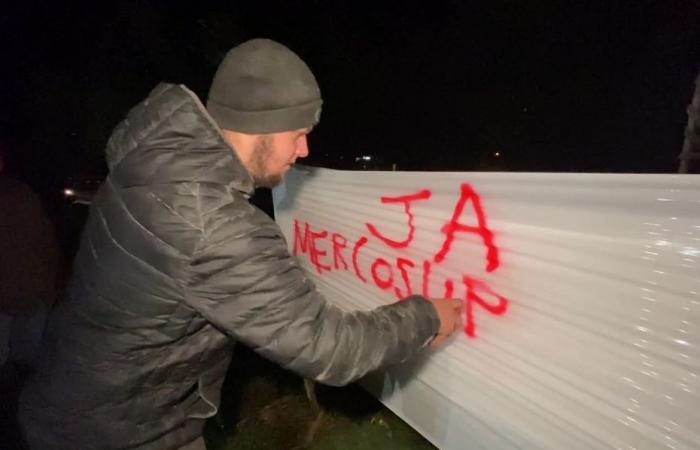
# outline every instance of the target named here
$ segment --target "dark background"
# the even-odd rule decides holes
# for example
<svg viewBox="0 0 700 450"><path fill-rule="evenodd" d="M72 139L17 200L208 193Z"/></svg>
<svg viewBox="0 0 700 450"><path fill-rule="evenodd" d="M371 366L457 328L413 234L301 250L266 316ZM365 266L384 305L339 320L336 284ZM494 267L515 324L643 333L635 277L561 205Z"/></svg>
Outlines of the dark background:
<svg viewBox="0 0 700 450"><path fill-rule="evenodd" d="M115 124L161 80L184 83L204 98L218 62L229 48L251 37L269 37L283 42L305 59L318 78L325 102L321 123L311 138L311 164L353 169L358 155L373 155L372 167L390 168L395 162L399 170L479 170L625 172L676 172L695 76L700 64L700 3L694 1L510 2L414 1L364 3L355 1L203 1L39 2L30 0L12 5L0 16L1 62L0 139L17 173L41 193L60 192L68 176L103 174L102 149Z"/></svg>

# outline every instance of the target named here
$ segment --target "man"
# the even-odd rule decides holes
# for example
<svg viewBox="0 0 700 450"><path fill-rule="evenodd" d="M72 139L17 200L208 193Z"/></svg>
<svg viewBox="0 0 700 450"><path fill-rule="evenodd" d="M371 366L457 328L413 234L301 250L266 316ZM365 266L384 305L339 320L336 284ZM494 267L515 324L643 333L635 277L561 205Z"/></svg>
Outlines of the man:
<svg viewBox="0 0 700 450"><path fill-rule="evenodd" d="M19 440L16 420L16 406L21 384L33 362L39 347L47 313L55 299L57 289L59 253L52 224L45 212L39 197L25 184L13 177L3 149L0 144L0 442L3 449L10 450L16 448L10 444Z"/></svg>
<svg viewBox="0 0 700 450"><path fill-rule="evenodd" d="M46 313L55 300L58 275L59 252L52 223L46 214L39 198L30 188L9 173L3 149L0 145L0 378L3 364L9 362L21 366L30 366L38 348Z"/></svg>
<svg viewBox="0 0 700 450"><path fill-rule="evenodd" d="M204 420L217 412L221 385L230 360L233 340L240 340L265 357L308 378L334 385L346 384L379 367L411 358L430 342L439 343L459 326L460 302L416 297L368 312L345 313L326 302L290 255L278 226L247 200L255 187L278 184L295 161L308 155L307 136L320 117L321 95L312 73L298 56L277 42L259 39L244 43L227 53L213 80L206 108L183 86L161 84L116 127L106 149L110 173L94 200L76 260L69 299L58 308L48 327L43 363L23 394L20 415L31 449L204 449L201 433Z"/></svg>

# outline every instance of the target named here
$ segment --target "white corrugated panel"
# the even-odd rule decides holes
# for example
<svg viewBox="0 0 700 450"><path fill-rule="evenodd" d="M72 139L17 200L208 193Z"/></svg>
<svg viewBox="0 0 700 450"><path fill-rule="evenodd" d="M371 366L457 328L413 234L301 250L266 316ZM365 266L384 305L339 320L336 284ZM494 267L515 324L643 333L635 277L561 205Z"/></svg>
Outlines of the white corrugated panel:
<svg viewBox="0 0 700 450"><path fill-rule="evenodd" d="M678 449L700 448L700 176L689 175L361 172L300 168L289 173L285 184L275 190L275 214L290 246L328 300L348 309L370 309L411 292L443 297L446 291L468 303L467 329L446 346L420 360L370 377L364 384L390 408L440 448L450 449L563 448Z"/></svg>

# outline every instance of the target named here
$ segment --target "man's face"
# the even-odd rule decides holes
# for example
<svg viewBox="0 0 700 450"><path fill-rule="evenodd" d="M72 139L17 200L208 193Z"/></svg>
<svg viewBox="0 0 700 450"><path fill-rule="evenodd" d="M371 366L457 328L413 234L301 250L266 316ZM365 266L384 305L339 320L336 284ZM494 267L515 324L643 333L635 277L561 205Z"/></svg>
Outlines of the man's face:
<svg viewBox="0 0 700 450"><path fill-rule="evenodd" d="M274 133L263 135L257 138L251 161L251 172L257 186L264 187L273 187L279 184L298 158L304 158L309 154L307 136L312 128L304 128L296 130Z"/></svg>

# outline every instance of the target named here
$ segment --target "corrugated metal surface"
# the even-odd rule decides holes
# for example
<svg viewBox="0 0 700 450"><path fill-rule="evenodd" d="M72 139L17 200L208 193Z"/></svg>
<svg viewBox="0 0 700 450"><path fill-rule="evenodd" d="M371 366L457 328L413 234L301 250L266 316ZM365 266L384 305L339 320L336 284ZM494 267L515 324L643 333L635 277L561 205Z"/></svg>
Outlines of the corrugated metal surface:
<svg viewBox="0 0 700 450"><path fill-rule="evenodd" d="M466 299L471 311L467 330L442 349L409 366L395 367L365 382L393 410L440 448L568 448L700 448L700 177L664 175L357 172L297 168L289 174L286 184L275 191L276 216L291 246L328 299L348 309L367 309L393 301L409 291L443 297L447 288L456 297Z"/></svg>

